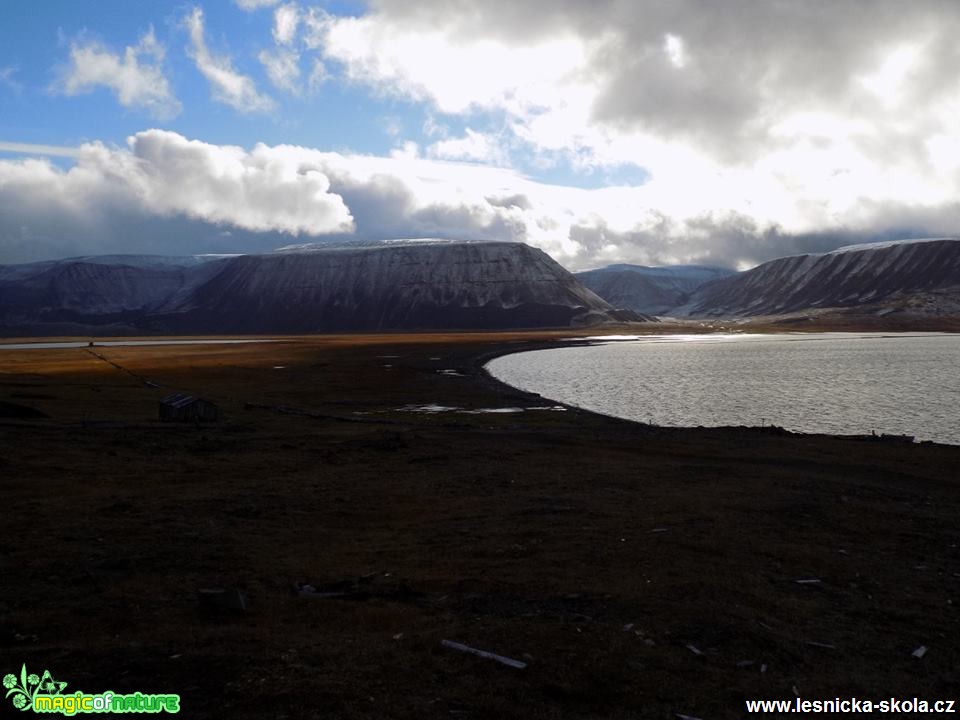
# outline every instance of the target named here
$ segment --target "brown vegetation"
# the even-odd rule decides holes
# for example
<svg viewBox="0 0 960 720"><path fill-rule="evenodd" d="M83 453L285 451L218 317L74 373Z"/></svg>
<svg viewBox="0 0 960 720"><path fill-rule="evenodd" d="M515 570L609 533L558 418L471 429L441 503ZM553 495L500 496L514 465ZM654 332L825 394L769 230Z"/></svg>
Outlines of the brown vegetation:
<svg viewBox="0 0 960 720"><path fill-rule="evenodd" d="M185 717L487 718L742 717L744 698L836 697L952 697L960 671L958 531L960 448L925 444L902 446L754 429L658 429L571 410L504 414L418 413L403 408L425 402L468 409L549 404L486 379L479 358L544 343L569 333L312 337L261 345L97 348L109 363L82 350L0 352L0 400L35 407L50 419L0 421L3 516L0 546L0 673L47 668L72 691L180 692ZM156 422L158 398L175 390L201 395L218 403L224 420L201 428ZM240 588L253 603L246 612L200 608L196 591L212 587ZM445 638L529 663L522 671L440 646ZM299 582L342 597L306 597L293 591ZM921 660L910 655L919 644L930 648Z"/></svg>

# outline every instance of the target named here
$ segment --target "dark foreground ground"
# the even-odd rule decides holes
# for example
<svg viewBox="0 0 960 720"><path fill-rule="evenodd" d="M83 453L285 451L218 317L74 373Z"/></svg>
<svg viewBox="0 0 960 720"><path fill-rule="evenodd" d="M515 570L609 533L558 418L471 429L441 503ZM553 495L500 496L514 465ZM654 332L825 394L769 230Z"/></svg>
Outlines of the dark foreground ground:
<svg viewBox="0 0 960 720"><path fill-rule="evenodd" d="M312 337L270 345L97 349L109 363L82 350L0 352L0 399L44 411L49 419L0 419L0 674L48 670L71 691L179 692L185 718L604 718L743 717L746 698L957 698L960 684L960 484L960 448L783 435L773 430L665 430L573 411L535 410L512 414L416 413L405 406L430 403L470 409L549 404L513 392L484 377L477 358L532 342L522 335ZM199 393L220 404L223 421L200 428L157 423L157 399L174 388ZM196 591L210 587L242 588L253 602L247 611L203 610ZM529 663L522 671L444 648L446 638ZM295 594L296 582L345 596L318 598Z"/></svg>

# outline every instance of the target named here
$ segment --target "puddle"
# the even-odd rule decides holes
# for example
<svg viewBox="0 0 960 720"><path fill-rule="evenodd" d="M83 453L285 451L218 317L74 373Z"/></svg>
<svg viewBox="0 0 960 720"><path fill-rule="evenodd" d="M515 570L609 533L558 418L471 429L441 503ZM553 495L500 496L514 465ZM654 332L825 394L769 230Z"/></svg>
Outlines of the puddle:
<svg viewBox="0 0 960 720"><path fill-rule="evenodd" d="M464 414L497 414L520 413L528 411L566 411L565 407L557 405L551 406L539 406L526 408L516 407L486 408L469 409L451 406L446 406L435 404L414 404L398 408L399 411L406 412L415 412L432 414L452 412Z"/></svg>
<svg viewBox="0 0 960 720"><path fill-rule="evenodd" d="M396 409L405 412L435 413L448 412L456 412L464 410L461 408L431 404L418 405L414 404L401 407Z"/></svg>

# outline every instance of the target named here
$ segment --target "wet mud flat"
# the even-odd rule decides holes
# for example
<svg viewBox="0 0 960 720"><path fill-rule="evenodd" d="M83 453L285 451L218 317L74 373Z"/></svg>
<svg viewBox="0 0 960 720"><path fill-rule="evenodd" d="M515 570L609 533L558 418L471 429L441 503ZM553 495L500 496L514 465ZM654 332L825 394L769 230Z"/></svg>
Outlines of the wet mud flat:
<svg viewBox="0 0 960 720"><path fill-rule="evenodd" d="M793 435L774 429L659 429L585 413L509 389L484 374L482 364L499 353L553 344L570 333L304 337L267 344L83 348L0 353L0 400L47 416L0 417L0 672L47 668L72 691L179 692L185 717L535 717L743 717L745 698L953 697L960 674L960 524L960 447ZM201 425L158 422L157 403L169 392L190 392L218 404L220 421ZM513 660L524 667L458 650L458 644Z"/></svg>

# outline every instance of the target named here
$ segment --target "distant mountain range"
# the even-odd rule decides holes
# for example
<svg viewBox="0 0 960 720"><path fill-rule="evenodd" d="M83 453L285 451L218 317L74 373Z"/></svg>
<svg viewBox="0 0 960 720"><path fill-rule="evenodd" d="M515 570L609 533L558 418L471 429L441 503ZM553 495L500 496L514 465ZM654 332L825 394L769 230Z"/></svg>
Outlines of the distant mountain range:
<svg viewBox="0 0 960 720"><path fill-rule="evenodd" d="M585 285L614 306L633 310L642 313L656 315L667 314L674 308L687 302L694 290L708 282L735 274L733 270L713 266L684 265L652 267L627 264L616 264L604 268L576 273L575 277Z"/></svg>
<svg viewBox="0 0 960 720"><path fill-rule="evenodd" d="M611 304L654 315L681 318L736 318L821 313L827 311L868 315L960 316L960 238L926 238L846 246L827 253L798 255L771 260L743 273L710 266L678 266L650 267L621 264L575 274L577 278Z"/></svg>
<svg viewBox="0 0 960 720"><path fill-rule="evenodd" d="M646 321L654 315L696 318L778 316L838 311L877 315L892 314L960 317L960 238L937 238L845 247L829 253L784 257L741 273L707 266L648 267L623 264L572 275L542 251L513 242L393 241L336 245L298 245L261 255L151 256L105 256L0 266L0 336L85 334L303 332L566 327L614 321Z"/></svg>
<svg viewBox="0 0 960 720"><path fill-rule="evenodd" d="M101 334L139 332L214 333L559 327L615 320L644 320L636 313L620 312L593 293L542 251L520 243L502 242L402 241L366 244L295 246L264 255L165 257L149 256L88 257L0 267L0 334Z"/></svg>
<svg viewBox="0 0 960 720"><path fill-rule="evenodd" d="M835 309L855 309L863 313L879 314L902 313L960 316L960 238L933 238L842 247L829 253L799 255L773 260L741 273L707 283L696 289L685 304L672 310L671 315L694 317L740 317L787 314Z"/></svg>

